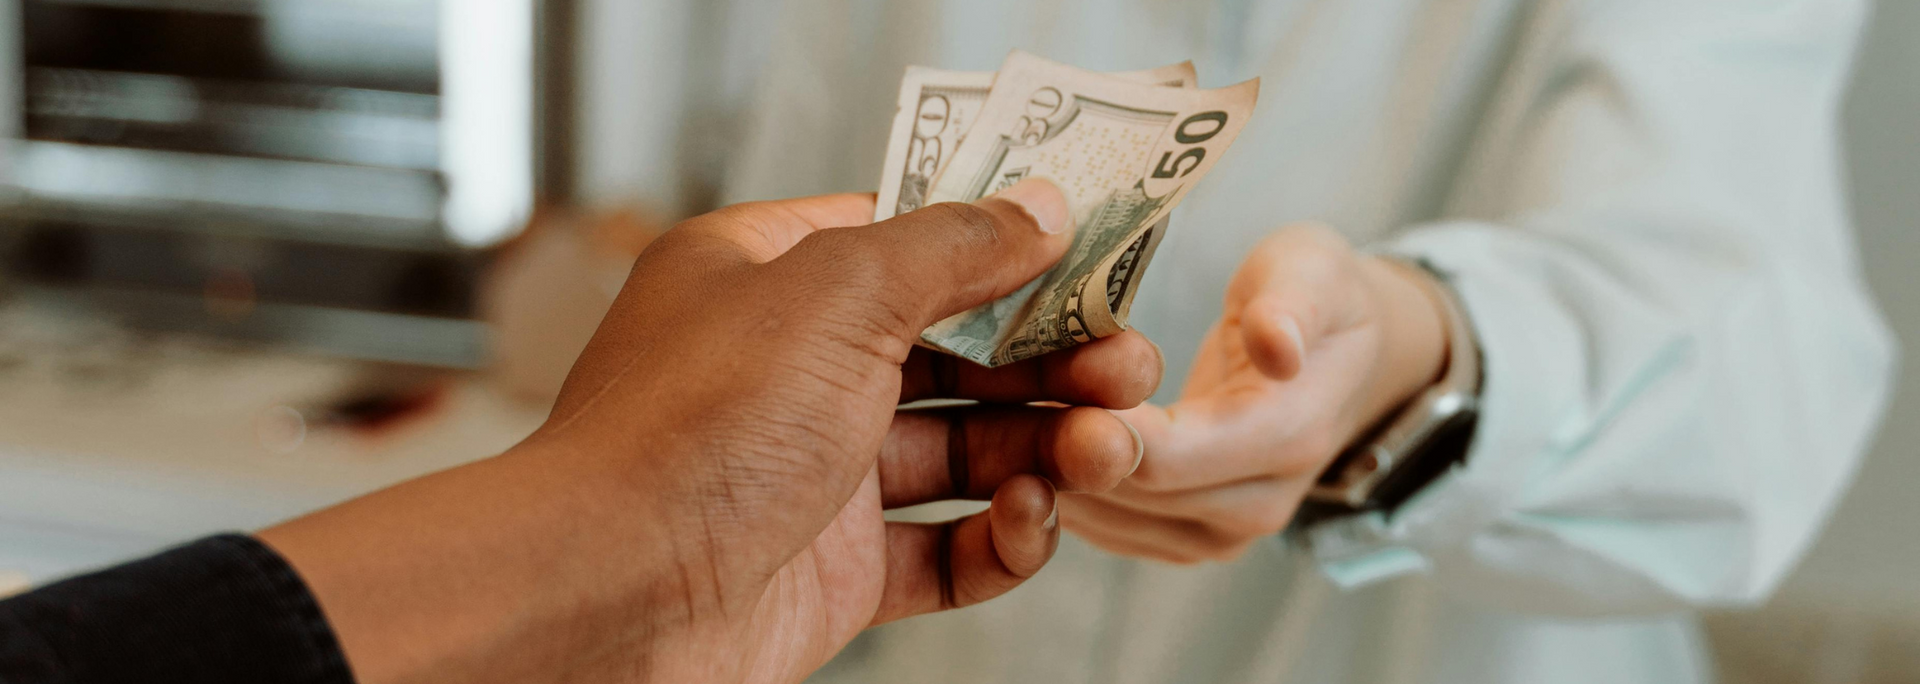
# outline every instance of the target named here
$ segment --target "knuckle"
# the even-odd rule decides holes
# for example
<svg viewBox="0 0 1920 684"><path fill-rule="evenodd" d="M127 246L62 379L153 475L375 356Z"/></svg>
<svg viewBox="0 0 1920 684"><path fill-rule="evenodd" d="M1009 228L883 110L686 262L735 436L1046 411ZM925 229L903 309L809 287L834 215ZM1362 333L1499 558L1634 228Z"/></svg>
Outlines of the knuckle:
<svg viewBox="0 0 1920 684"><path fill-rule="evenodd" d="M944 230L951 230L971 239L994 239L998 233L998 220L992 211L978 205L956 202L945 202L924 207L920 213L932 215L933 223L937 224Z"/></svg>
<svg viewBox="0 0 1920 684"><path fill-rule="evenodd" d="M874 301L876 295L884 291L896 277L895 268L870 241L863 241L844 231L820 231L804 237L793 251L809 263L805 271L821 282L812 284L824 292L842 297L851 302Z"/></svg>
<svg viewBox="0 0 1920 684"><path fill-rule="evenodd" d="M841 235L830 229L806 236L790 253L800 262L767 285L769 301L781 302L779 308L787 314L778 318L821 327L818 334L845 346L850 345L889 358L905 355L900 338L912 328L914 298L898 296L903 286L895 268L875 248L851 235Z"/></svg>
<svg viewBox="0 0 1920 684"><path fill-rule="evenodd" d="M651 241L642 252L643 256L666 254L674 254L673 262L705 258L702 254L717 251L739 253L738 244L728 238L725 221L710 215L702 215L683 220Z"/></svg>

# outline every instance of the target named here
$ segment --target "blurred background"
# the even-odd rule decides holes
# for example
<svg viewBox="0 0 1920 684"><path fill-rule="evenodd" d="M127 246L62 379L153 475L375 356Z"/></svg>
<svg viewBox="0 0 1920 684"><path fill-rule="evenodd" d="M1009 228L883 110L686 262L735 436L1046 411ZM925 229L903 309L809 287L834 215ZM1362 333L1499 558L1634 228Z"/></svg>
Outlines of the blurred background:
<svg viewBox="0 0 1920 684"><path fill-rule="evenodd" d="M383 485L505 448L537 426L571 361L661 219L710 202L711 193L679 173L708 129L665 139L644 137L662 103L726 97L728 85L697 73L637 74L649 52L683 49L648 22L646 2L607 0L0 0L0 594L211 532L261 526ZM1920 518L1920 424L1920 369L1909 363L1880 443L1827 534L1773 603L1759 610L1713 614L1707 622L1726 682L1920 682L1920 539L1908 529ZM1870 281L1909 353L1920 346L1920 230L1920 121L1920 3L1884 1L1870 25L1845 113L1855 215Z"/></svg>

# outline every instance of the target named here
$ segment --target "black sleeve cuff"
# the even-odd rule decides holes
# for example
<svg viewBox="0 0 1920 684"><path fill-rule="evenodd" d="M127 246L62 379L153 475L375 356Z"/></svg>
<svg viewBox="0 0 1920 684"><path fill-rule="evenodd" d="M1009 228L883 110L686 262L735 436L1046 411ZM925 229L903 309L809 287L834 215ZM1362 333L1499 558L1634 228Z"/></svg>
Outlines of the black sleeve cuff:
<svg viewBox="0 0 1920 684"><path fill-rule="evenodd" d="M353 679L336 638L305 583L277 553L249 536L227 535L208 538L138 561L64 581L0 602L0 684L75 684L145 682L351 684Z"/></svg>

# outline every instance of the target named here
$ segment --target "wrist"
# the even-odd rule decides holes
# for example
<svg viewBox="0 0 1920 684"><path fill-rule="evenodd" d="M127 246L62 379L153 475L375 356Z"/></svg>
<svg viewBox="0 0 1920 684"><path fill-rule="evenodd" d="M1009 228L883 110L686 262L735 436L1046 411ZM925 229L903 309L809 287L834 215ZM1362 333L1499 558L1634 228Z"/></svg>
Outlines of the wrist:
<svg viewBox="0 0 1920 684"><path fill-rule="evenodd" d="M725 597L729 586L699 528L700 515L676 503L697 500L685 487L693 478L648 467L640 459L609 456L610 452L630 451L598 441L538 433L498 458L506 486L523 487L530 478L558 485L540 499L558 503L552 509L522 521L508 543L539 539L527 552L540 587L529 614L543 616L536 636L516 640L523 644L551 638L559 648L546 653L563 666L555 681L630 679L637 681L686 681L688 672L711 673L728 643ZM621 668L617 674L597 671L611 662Z"/></svg>
<svg viewBox="0 0 1920 684"><path fill-rule="evenodd" d="M614 478L584 475L595 464L530 441L498 457L436 474L264 530L258 535L301 573L335 631L359 682L427 681L532 682L568 680L618 648L648 671L684 644L699 622L685 605L695 594L683 570L696 564L673 562L671 534L647 524L666 519L651 512L657 502L625 495Z"/></svg>
<svg viewBox="0 0 1920 684"><path fill-rule="evenodd" d="M1364 272L1376 297L1382 334L1380 361L1374 378L1368 417L1372 423L1383 419L1439 380L1445 372L1450 344L1446 310L1442 298L1448 296L1428 272L1394 259L1376 256L1365 256Z"/></svg>

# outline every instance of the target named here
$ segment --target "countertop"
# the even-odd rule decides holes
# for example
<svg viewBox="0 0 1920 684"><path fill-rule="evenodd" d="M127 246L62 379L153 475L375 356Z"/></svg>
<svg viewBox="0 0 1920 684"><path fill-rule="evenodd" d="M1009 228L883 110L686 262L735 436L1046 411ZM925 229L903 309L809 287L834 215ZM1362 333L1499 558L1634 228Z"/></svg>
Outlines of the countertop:
<svg viewBox="0 0 1920 684"><path fill-rule="evenodd" d="M123 560L216 531L255 529L402 480L498 453L531 432L545 416L546 407L509 398L477 374L367 364L192 338L132 332L109 323L14 301L0 308L0 578L38 583L83 569ZM337 406L350 397L398 390L429 397L426 407L377 430L343 421Z"/></svg>

